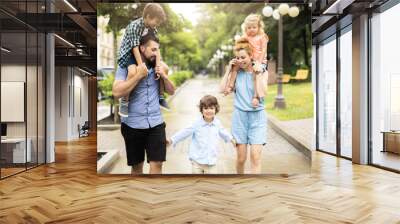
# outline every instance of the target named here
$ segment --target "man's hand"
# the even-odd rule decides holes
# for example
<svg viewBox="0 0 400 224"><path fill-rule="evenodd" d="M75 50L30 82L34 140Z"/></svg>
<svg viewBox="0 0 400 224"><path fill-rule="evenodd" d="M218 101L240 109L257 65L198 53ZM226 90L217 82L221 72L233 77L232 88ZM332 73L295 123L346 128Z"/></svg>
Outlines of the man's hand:
<svg viewBox="0 0 400 224"><path fill-rule="evenodd" d="M137 66L133 64L131 65L129 65L128 68L128 74L126 79L128 80L134 77L137 73Z"/></svg>
<svg viewBox="0 0 400 224"><path fill-rule="evenodd" d="M145 64L146 63L143 63L137 66L137 73L140 78L141 79L147 76L148 74L148 70Z"/></svg>

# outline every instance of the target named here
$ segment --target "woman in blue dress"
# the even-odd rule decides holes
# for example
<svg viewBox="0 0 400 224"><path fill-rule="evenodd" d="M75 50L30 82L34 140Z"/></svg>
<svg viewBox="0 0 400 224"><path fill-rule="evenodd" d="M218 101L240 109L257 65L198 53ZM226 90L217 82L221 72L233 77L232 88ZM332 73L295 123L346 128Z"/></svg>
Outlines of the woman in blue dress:
<svg viewBox="0 0 400 224"><path fill-rule="evenodd" d="M221 82L221 91L224 90L230 75L233 73L237 73L234 95L234 109L232 117L232 124L231 126L232 134L237 143L236 147L237 153L236 169L238 174L243 174L245 163L247 159L247 146L250 145L250 155L251 173L258 174L261 172L261 156L263 147L266 143L267 125L267 120L264 105L264 99L255 96L254 89L254 71L251 57L252 49L249 43L246 39L239 39L235 45L235 58L230 61L229 68Z"/></svg>

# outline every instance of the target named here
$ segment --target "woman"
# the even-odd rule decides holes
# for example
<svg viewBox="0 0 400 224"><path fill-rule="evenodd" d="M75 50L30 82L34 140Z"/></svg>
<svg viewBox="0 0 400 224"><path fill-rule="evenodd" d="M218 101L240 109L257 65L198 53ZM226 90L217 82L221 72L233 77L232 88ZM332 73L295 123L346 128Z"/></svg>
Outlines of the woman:
<svg viewBox="0 0 400 224"><path fill-rule="evenodd" d="M247 145L250 145L250 151L251 173L258 174L261 172L261 155L263 146L266 142L267 122L263 99L255 99L261 101L255 108L252 104L254 101L254 90L253 69L251 57L252 53L252 49L247 39L243 38L237 41L235 45L235 58L230 61L229 68L223 78L220 87L221 92L223 92L226 86L230 75L237 73L237 77L235 83L234 104L234 108L231 127L233 136L237 143L236 147L237 151L237 156L236 169L238 174L244 174L244 166L247 159ZM263 83L267 83L265 79Z"/></svg>

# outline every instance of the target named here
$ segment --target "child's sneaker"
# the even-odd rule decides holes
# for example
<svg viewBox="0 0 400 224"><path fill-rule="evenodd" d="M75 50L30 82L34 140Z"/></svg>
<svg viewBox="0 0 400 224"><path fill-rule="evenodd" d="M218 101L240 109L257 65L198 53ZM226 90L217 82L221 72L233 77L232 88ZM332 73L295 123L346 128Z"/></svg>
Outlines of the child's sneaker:
<svg viewBox="0 0 400 224"><path fill-rule="evenodd" d="M128 115L129 101L125 99L127 98L125 97L121 97L119 100L119 110L118 114L122 117L128 117Z"/></svg>
<svg viewBox="0 0 400 224"><path fill-rule="evenodd" d="M159 103L161 108L167 111L171 110L170 109L170 107L169 107L167 102L165 98L163 97L165 96L160 95L159 98Z"/></svg>

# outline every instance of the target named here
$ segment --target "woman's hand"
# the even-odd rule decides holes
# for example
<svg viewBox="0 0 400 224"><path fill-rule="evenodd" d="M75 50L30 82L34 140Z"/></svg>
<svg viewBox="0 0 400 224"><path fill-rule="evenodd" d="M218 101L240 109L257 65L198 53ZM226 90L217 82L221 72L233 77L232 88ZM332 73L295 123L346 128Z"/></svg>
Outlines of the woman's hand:
<svg viewBox="0 0 400 224"><path fill-rule="evenodd" d="M253 68L254 72L259 73L262 71L261 64L258 62L254 62Z"/></svg>
<svg viewBox="0 0 400 224"><path fill-rule="evenodd" d="M267 59L263 59L263 63L262 61L263 64L268 64L268 60Z"/></svg>
<svg viewBox="0 0 400 224"><path fill-rule="evenodd" d="M227 86L224 91L223 93L225 97L226 96L233 92L233 87Z"/></svg>
<svg viewBox="0 0 400 224"><path fill-rule="evenodd" d="M252 105L254 108L258 107L259 103L259 99L257 97L253 97L252 101Z"/></svg>
<svg viewBox="0 0 400 224"><path fill-rule="evenodd" d="M238 60L235 58L233 59L229 62L229 65L232 69L232 71L237 71L239 67L238 66Z"/></svg>

